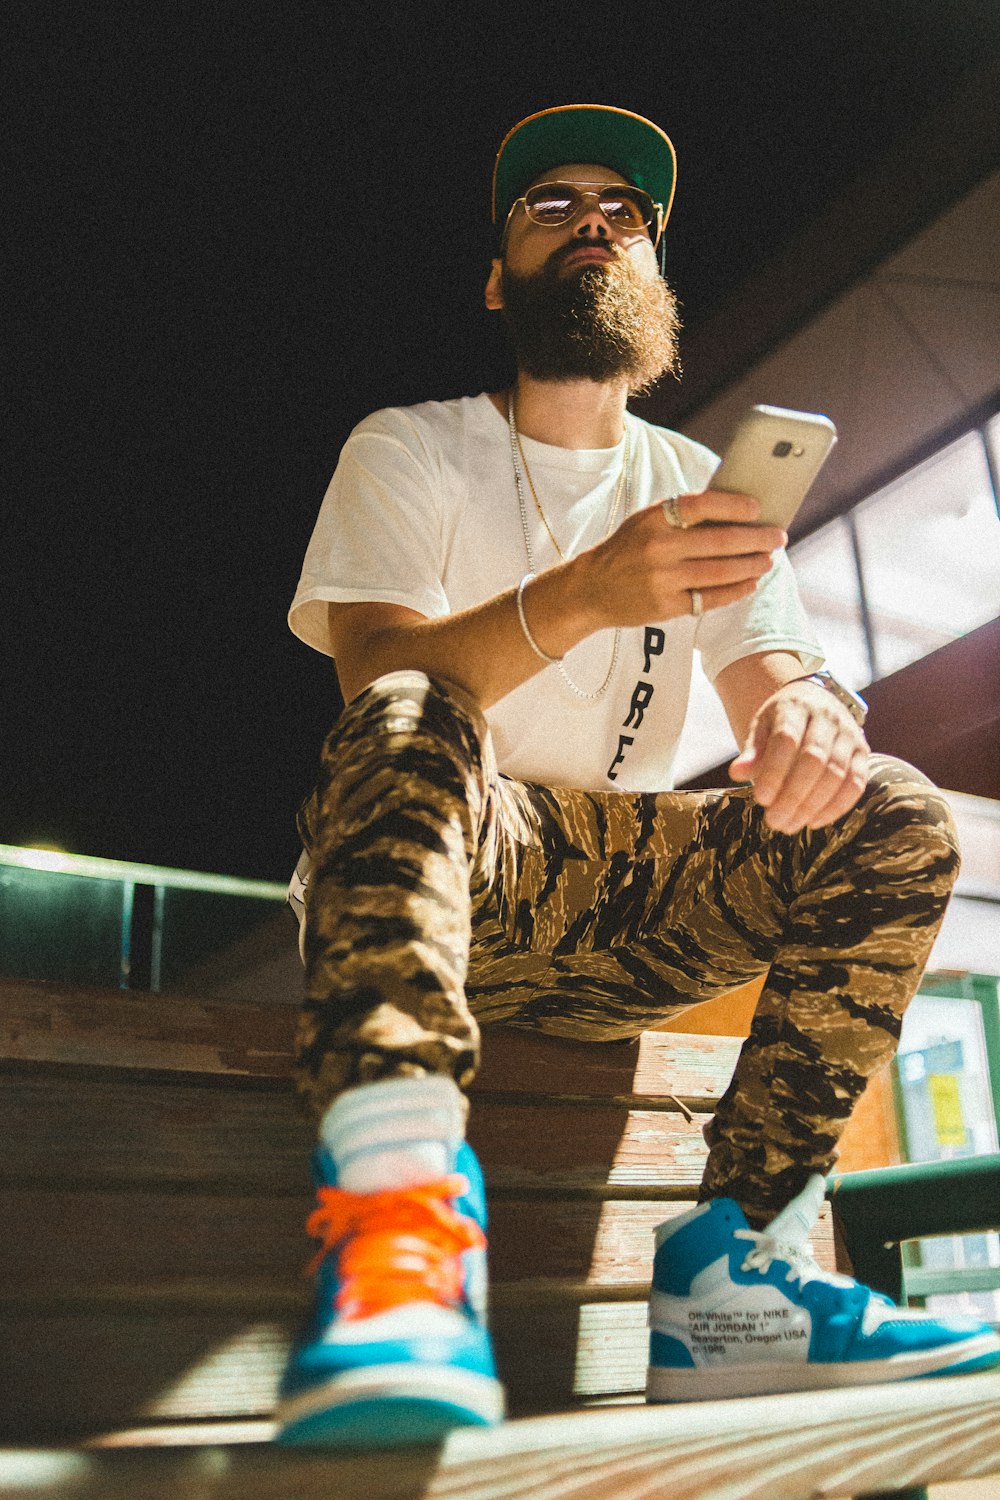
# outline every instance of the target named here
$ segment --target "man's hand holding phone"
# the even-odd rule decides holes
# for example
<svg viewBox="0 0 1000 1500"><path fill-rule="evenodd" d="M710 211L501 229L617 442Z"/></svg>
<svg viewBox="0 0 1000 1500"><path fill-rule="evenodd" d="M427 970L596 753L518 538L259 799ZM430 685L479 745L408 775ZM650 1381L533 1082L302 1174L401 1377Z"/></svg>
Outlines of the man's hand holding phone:
<svg viewBox="0 0 1000 1500"><path fill-rule="evenodd" d="M568 564L581 580L579 611L589 630L638 625L688 614L699 615L749 597L773 562L772 554L787 544L787 527L836 439L834 424L825 416L757 405L739 423L721 465L705 491L673 497L627 518L607 539Z"/></svg>
<svg viewBox="0 0 1000 1500"><path fill-rule="evenodd" d="M581 569L590 629L642 625L653 621L706 612L748 597L772 565L772 554L785 545L788 537L782 528L756 524L760 504L749 495L710 490L683 495L661 505L655 504L627 518L607 539L564 566Z"/></svg>

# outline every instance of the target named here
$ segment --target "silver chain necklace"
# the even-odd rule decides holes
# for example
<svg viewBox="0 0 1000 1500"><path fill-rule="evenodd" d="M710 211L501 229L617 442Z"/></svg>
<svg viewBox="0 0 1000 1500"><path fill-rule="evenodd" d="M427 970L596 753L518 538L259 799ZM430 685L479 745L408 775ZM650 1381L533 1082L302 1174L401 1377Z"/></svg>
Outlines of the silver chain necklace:
<svg viewBox="0 0 1000 1500"><path fill-rule="evenodd" d="M515 422L513 391L508 394L508 423L511 441L511 450L520 517L529 572L536 573L533 551L530 539L524 490L524 480L519 433ZM586 702L595 702L605 694L614 675L619 656L621 628L617 626L614 631L613 647L610 665L603 681L595 691L586 691L572 680L562 661L556 663L560 675L566 685L576 697ZM630 437L626 426L625 448L623 463L625 478L624 520L629 514L631 497L631 475L629 467Z"/></svg>

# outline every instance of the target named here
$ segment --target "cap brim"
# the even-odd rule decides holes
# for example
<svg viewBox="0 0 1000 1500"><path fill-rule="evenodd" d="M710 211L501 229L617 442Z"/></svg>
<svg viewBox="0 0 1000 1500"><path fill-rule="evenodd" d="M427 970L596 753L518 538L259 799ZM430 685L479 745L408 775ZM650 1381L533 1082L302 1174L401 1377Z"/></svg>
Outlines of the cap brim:
<svg viewBox="0 0 1000 1500"><path fill-rule="evenodd" d="M662 207L662 223L668 218L675 188L676 158L670 138L653 122L626 110L600 105L568 105L542 111L523 120L507 134L499 149L494 170L492 203L493 223L504 224L512 206L530 184L543 173L559 165L588 162L607 167L646 192Z"/></svg>

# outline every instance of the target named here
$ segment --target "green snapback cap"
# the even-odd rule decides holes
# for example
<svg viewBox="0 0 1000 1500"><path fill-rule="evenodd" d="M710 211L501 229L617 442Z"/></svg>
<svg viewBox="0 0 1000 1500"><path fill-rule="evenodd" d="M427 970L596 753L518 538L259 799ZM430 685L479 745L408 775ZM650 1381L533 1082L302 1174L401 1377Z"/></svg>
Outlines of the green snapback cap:
<svg viewBox="0 0 1000 1500"><path fill-rule="evenodd" d="M511 129L499 148L493 173L492 214L494 224L503 225L513 204L537 176L558 165L591 162L606 167L648 193L662 208L662 223L666 222L673 200L677 159L669 136L651 121L629 111L605 105L579 104L551 108L526 117Z"/></svg>

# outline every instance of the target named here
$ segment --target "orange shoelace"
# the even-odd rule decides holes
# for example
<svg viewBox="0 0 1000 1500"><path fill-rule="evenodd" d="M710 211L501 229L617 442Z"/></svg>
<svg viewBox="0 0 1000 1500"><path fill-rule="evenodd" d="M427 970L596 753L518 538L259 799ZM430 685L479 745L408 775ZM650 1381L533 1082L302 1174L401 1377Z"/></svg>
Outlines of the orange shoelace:
<svg viewBox="0 0 1000 1500"><path fill-rule="evenodd" d="M339 1251L338 1272L342 1283L335 1303L344 1318L351 1320L369 1316L401 1304L422 1300L455 1307L462 1299L461 1252L486 1246L486 1239L477 1224L455 1211L449 1200L468 1190L468 1182L458 1173L442 1179L404 1189L362 1194L331 1187L318 1188L318 1205L306 1221L307 1232L323 1246L306 1269L313 1274L326 1254Z"/></svg>

